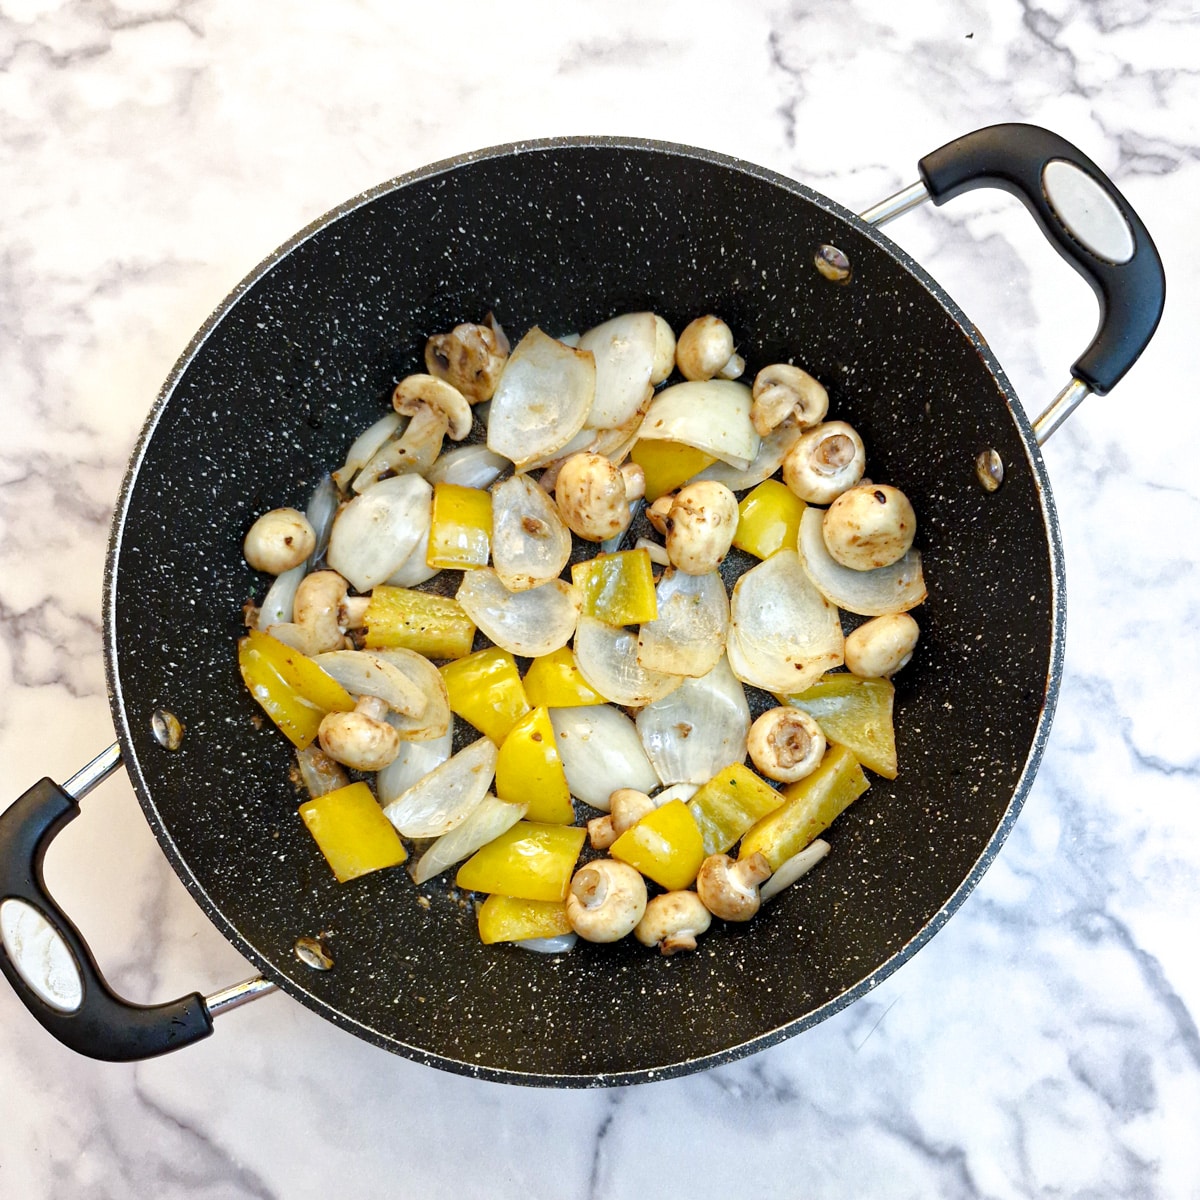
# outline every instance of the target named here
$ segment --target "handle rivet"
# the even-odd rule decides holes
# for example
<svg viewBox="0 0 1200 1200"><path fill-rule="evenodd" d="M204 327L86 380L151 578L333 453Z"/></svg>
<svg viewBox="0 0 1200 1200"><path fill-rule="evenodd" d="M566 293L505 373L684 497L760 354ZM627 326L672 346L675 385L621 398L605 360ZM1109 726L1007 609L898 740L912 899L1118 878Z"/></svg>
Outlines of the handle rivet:
<svg viewBox="0 0 1200 1200"><path fill-rule="evenodd" d="M153 713L151 719L151 730L156 741L164 748L169 751L179 750L184 734L184 727L181 721L171 712L164 708L158 708Z"/></svg>
<svg viewBox="0 0 1200 1200"><path fill-rule="evenodd" d="M990 493L995 492L1003 484L1004 474L1004 464L998 452L993 449L985 449L978 454L975 461L975 467L977 479L984 490Z"/></svg>
<svg viewBox="0 0 1200 1200"><path fill-rule="evenodd" d="M302 936L296 940L293 947L295 955L301 962L312 969L320 971L329 971L334 965L334 960L330 954L323 934L316 937Z"/></svg>
<svg viewBox="0 0 1200 1200"><path fill-rule="evenodd" d="M840 284L849 282L851 275L851 265L848 256L841 250L833 245L823 244L818 247L814 257L814 264L821 275L827 279Z"/></svg>

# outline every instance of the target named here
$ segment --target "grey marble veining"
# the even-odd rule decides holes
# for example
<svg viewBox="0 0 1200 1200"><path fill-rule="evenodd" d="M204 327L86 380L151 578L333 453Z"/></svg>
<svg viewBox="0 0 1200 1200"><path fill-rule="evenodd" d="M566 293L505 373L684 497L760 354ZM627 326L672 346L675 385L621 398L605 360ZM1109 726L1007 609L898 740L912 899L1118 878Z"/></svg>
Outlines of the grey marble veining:
<svg viewBox="0 0 1200 1200"><path fill-rule="evenodd" d="M1200 19L1191 5L1121 0L931 4L533 3L405 11L381 1L325 6L281 3L0 0L0 750L9 797L47 773L61 781L112 739L101 657L100 600L109 514L140 424L180 350L226 292L281 241L336 203L405 169L488 144L569 132L660 137L739 155L796 177L859 211L914 178L917 157L970 128L1001 120L1035 121L1070 137L1118 181L1153 232L1168 271L1168 310L1153 346L1111 397L1090 399L1045 448L1062 525L1070 595L1066 671L1051 739L1030 799L1000 855L961 910L910 962L852 1007L782 1046L694 1077L600 1093L540 1091L462 1079L385 1054L278 995L221 1019L213 1038L178 1055L127 1068L87 1062L53 1044L5 989L0 1000L0 1194L24 1197L283 1197L327 1192L440 1197L720 1195L751 1180L757 1195L929 1197L1195 1197L1200 1179L1200 968L1194 955L1200 854L1196 704L1200 492L1195 479L1197 343L1195 197L1200 179ZM248 971L175 879L122 776L100 788L49 854L47 876L117 987L139 1002L224 987ZM1094 327L1094 301L1009 197L976 193L888 227L979 325L1032 415L1053 396Z"/></svg>

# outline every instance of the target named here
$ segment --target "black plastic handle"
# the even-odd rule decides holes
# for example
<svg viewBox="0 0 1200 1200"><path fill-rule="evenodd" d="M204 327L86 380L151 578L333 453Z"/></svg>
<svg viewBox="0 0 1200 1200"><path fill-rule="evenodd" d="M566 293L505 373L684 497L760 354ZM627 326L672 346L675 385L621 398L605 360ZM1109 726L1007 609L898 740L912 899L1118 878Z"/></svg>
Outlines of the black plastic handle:
<svg viewBox="0 0 1200 1200"><path fill-rule="evenodd" d="M0 815L0 905L11 899L31 905L52 925L72 954L82 985L82 1001L74 1011L67 1012L50 1005L28 984L0 938L0 967L27 1008L47 1030L68 1047L88 1057L108 1061L131 1061L155 1057L211 1035L213 1023L203 997L196 993L168 1003L151 1006L134 1005L120 998L109 988L83 938L46 891L42 869L44 855L53 837L80 812L78 803L51 780L43 778Z"/></svg>
<svg viewBox="0 0 1200 1200"><path fill-rule="evenodd" d="M1020 197L1056 250L1089 281L1100 302L1100 323L1092 343L1072 367L1072 375L1100 395L1110 390L1141 355L1158 325L1165 299L1165 277L1160 257L1142 221L1117 188L1093 162L1063 138L1040 127L1022 124L999 124L973 132L951 142L921 159L918 165L923 183L936 205L973 188L996 187ZM1123 218L1132 237L1132 253L1122 261L1113 261L1092 250L1075 234L1051 201L1046 182L1046 167L1053 162L1064 162L1079 170L1100 188Z"/></svg>

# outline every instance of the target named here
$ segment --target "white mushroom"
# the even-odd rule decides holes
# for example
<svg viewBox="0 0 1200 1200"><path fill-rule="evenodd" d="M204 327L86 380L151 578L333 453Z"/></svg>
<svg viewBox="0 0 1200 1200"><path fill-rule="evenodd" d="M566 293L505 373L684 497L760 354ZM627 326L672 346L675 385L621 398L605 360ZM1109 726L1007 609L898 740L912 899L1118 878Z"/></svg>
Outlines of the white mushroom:
<svg viewBox="0 0 1200 1200"><path fill-rule="evenodd" d="M826 547L835 561L850 569L864 571L889 566L903 558L912 545L916 529L915 511L907 498L898 488L882 484L862 484L846 491L834 501L824 515L822 529Z"/></svg>
<svg viewBox="0 0 1200 1200"><path fill-rule="evenodd" d="M330 712L322 719L318 734L321 747L329 757L353 769L366 772L380 771L399 755L402 740L398 731L386 722L387 703L378 697L361 696L353 712Z"/></svg>
<svg viewBox="0 0 1200 1200"><path fill-rule="evenodd" d="M267 632L309 656L342 648L347 629L361 627L369 599L365 596L348 596L349 583L337 571L321 570L307 575L300 583L294 599L292 622L269 625Z"/></svg>
<svg viewBox="0 0 1200 1200"><path fill-rule="evenodd" d="M749 920L758 910L760 903L758 885L770 876L771 868L765 856L757 852L744 859L736 862L723 853L709 856L701 865L696 882L697 894L712 914L725 920L739 922Z"/></svg>
<svg viewBox="0 0 1200 1200"><path fill-rule="evenodd" d="M865 451L860 437L849 424L838 420L818 425L803 434L784 458L782 469L784 481L792 492L808 503L819 505L828 504L859 481L865 468Z"/></svg>
<svg viewBox="0 0 1200 1200"><path fill-rule="evenodd" d="M631 788L619 788L610 795L610 810L607 815L589 820L587 826L589 841L593 849L607 849L623 833L656 807L656 803L644 792Z"/></svg>
<svg viewBox="0 0 1200 1200"><path fill-rule="evenodd" d="M655 318L655 342L653 363L650 376L650 384L655 385L667 379L675 365L676 341L675 335L668 322L656 313Z"/></svg>
<svg viewBox="0 0 1200 1200"><path fill-rule="evenodd" d="M751 420L757 432L765 438L791 415L800 428L809 428L824 420L829 404L828 393L822 384L802 369L790 364L772 364L759 371L753 383Z"/></svg>
<svg viewBox="0 0 1200 1200"><path fill-rule="evenodd" d="M243 551L246 562L256 570L278 575L303 563L316 546L316 534L306 517L294 508L278 508L265 513L256 520L246 535Z"/></svg>
<svg viewBox="0 0 1200 1200"><path fill-rule="evenodd" d="M608 459L595 453L583 452L572 455L563 462L555 483L555 500L565 523L577 536L589 541L601 542L622 533L628 526L631 520L625 474Z"/></svg>
<svg viewBox="0 0 1200 1200"><path fill-rule="evenodd" d="M809 776L820 763L826 748L826 738L814 718L805 711L788 706L780 706L763 713L751 726L747 741L748 752L756 768L767 778L780 782L794 782Z"/></svg>
<svg viewBox="0 0 1200 1200"><path fill-rule="evenodd" d="M647 904L644 916L634 929L634 935L641 944L648 947L657 945L664 956L696 948L696 938L711 926L711 914L694 891L684 890L664 893L654 897Z"/></svg>
<svg viewBox="0 0 1200 1200"><path fill-rule="evenodd" d="M715 570L728 553L738 522L738 509L736 497L725 485L712 481L700 481L684 487L674 497L665 522L666 550L672 564L685 574L700 575Z"/></svg>
<svg viewBox="0 0 1200 1200"><path fill-rule="evenodd" d="M668 527L667 520L676 497L676 493L666 493L655 500L645 509L645 515L652 526L656 531L665 536Z"/></svg>
<svg viewBox="0 0 1200 1200"><path fill-rule="evenodd" d="M411 419L395 450L398 469L421 472L428 469L438 457L444 439L447 435L459 442L471 431L472 419L470 407L462 393L446 381L429 374L416 374L407 377L397 385L392 398L395 411Z"/></svg>
<svg viewBox="0 0 1200 1200"><path fill-rule="evenodd" d="M620 466L625 488L626 501L630 503L643 498L645 494L645 470L640 464L628 460Z"/></svg>
<svg viewBox="0 0 1200 1200"><path fill-rule="evenodd" d="M735 354L733 335L727 324L714 315L706 315L690 322L679 336L674 359L680 371L688 381L704 381L719 375L729 379L736 378L744 369L744 361Z"/></svg>
<svg viewBox="0 0 1200 1200"><path fill-rule="evenodd" d="M876 617L860 626L847 636L845 644L845 664L854 675L864 678L886 678L896 673L910 661L919 637L919 628L916 621L907 613L895 613Z"/></svg>
<svg viewBox="0 0 1200 1200"><path fill-rule="evenodd" d="M501 330L493 324L464 323L457 326L449 333L434 335L427 340L424 356L427 372L453 385L472 405L491 399L508 358L509 345Z"/></svg>
<svg viewBox="0 0 1200 1200"><path fill-rule="evenodd" d="M647 901L645 882L639 871L626 864L612 859L599 859L584 866L574 875L566 901L566 915L574 931L586 940L599 943L614 942L632 932L644 915Z"/></svg>

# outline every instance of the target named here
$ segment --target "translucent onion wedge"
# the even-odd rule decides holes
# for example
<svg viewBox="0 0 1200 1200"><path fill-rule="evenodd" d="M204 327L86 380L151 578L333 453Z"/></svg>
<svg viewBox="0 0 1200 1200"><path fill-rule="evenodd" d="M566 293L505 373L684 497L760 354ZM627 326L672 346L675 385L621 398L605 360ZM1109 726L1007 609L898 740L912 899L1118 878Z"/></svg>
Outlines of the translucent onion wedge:
<svg viewBox="0 0 1200 1200"><path fill-rule="evenodd" d="M397 431L403 418L394 411L388 413L372 424L359 435L349 448L343 466L333 473L333 479L339 489L346 491L356 475Z"/></svg>
<svg viewBox="0 0 1200 1200"><path fill-rule="evenodd" d="M837 609L810 583L795 552L784 548L740 576L731 596L731 621L727 649L730 668L744 682L772 692L804 690L824 672L842 664L844 639Z"/></svg>
<svg viewBox="0 0 1200 1200"><path fill-rule="evenodd" d="M433 770L448 760L451 754L453 740L454 722L452 717L445 734L441 737L426 741L406 741L402 743L399 755L393 762L376 774L376 792L381 805L387 806L420 781Z"/></svg>
<svg viewBox="0 0 1200 1200"><path fill-rule="evenodd" d="M747 737L751 724L751 714L742 686L723 657L704 678L685 680L681 686L664 698L646 706L637 715L636 726L644 748L663 785L705 783L725 767L744 761L747 751Z"/></svg>
<svg viewBox="0 0 1200 1200"><path fill-rule="evenodd" d="M572 932L551 937L524 939L513 942L512 945L521 949L542 954L553 954L569 952L574 946L578 939L578 935Z"/></svg>
<svg viewBox="0 0 1200 1200"><path fill-rule="evenodd" d="M746 469L759 453L760 439L750 420L751 388L735 381L715 379L707 381L685 382L668 387L655 396L640 427L639 439L664 439L682 443L704 451L740 470Z"/></svg>
<svg viewBox="0 0 1200 1200"><path fill-rule="evenodd" d="M655 807L661 807L670 802L677 799L686 802L690 800L698 790L700 785L689 783L678 783L665 788L652 797Z"/></svg>
<svg viewBox="0 0 1200 1200"><path fill-rule="evenodd" d="M260 632L267 632L271 626L279 624L291 624L295 597L299 587L309 570L308 562L305 562L280 574L274 579L261 604L255 626Z"/></svg>
<svg viewBox="0 0 1200 1200"><path fill-rule="evenodd" d="M735 492L754 487L773 475L781 466L784 458L803 432L792 419L785 421L761 441L758 453L750 464L741 470L719 461L710 465L695 476L693 481L708 480L722 483Z"/></svg>
<svg viewBox="0 0 1200 1200"><path fill-rule="evenodd" d="M642 404L648 387L655 356L656 324L652 312L622 314L589 330L580 337L579 348L593 353L596 370L595 396L586 424L593 429L614 429L623 426L635 416Z"/></svg>
<svg viewBox="0 0 1200 1200"><path fill-rule="evenodd" d="M441 836L464 822L485 797L493 779L498 752L496 745L488 738L482 737L433 770L384 808L384 813L402 836L416 838Z"/></svg>
<svg viewBox="0 0 1200 1200"><path fill-rule="evenodd" d="M566 445L583 427L594 398L596 372L592 353L567 347L535 327L517 345L507 363L492 400L488 425L487 448L511 460L519 470Z"/></svg>
<svg viewBox="0 0 1200 1200"><path fill-rule="evenodd" d="M314 798L349 785L350 779L342 765L327 756L321 748L318 742L314 741L306 747L296 749L296 762L301 781L310 797Z"/></svg>
<svg viewBox="0 0 1200 1200"><path fill-rule="evenodd" d="M463 822L433 842L412 868L412 879L420 885L466 858L510 828L524 815L527 805L503 801L488 793Z"/></svg>
<svg viewBox="0 0 1200 1200"><path fill-rule="evenodd" d="M577 666L587 682L610 702L629 707L640 707L666 696L683 682L683 676L649 670L638 664L638 635L623 628L610 626L593 618L581 617L575 634L574 649Z"/></svg>
<svg viewBox="0 0 1200 1200"><path fill-rule="evenodd" d="M332 475L326 474L315 487L306 506L306 516L316 535L316 543L308 560L309 570L326 553L333 522L338 512L340 500L339 494Z"/></svg>
<svg viewBox="0 0 1200 1200"><path fill-rule="evenodd" d="M314 655L312 660L354 696L373 696L384 700L391 709L409 718L422 718L431 700L425 687L413 681L408 670L403 670L374 651L341 650Z"/></svg>
<svg viewBox="0 0 1200 1200"><path fill-rule="evenodd" d="M825 544L822 527L824 510L808 507L802 516L798 541L799 556L806 576L831 603L857 615L874 616L907 611L923 602L927 596L919 551L912 549L895 564L866 571L858 571L842 566L830 556Z"/></svg>
<svg viewBox="0 0 1200 1200"><path fill-rule="evenodd" d="M557 747L571 794L592 807L607 813L611 793L621 787L629 787L648 793L658 786L659 780L644 750L634 723L620 710L603 705L550 709L550 718L555 734Z"/></svg>
<svg viewBox="0 0 1200 1200"><path fill-rule="evenodd" d="M691 575L669 568L656 585L658 618L639 626L637 663L648 670L697 678L709 674L723 655L730 618L729 603L723 580L716 571L701 575Z"/></svg>
<svg viewBox="0 0 1200 1200"><path fill-rule="evenodd" d="M349 580L357 592L364 593L385 581L408 557L430 525L432 489L419 475L407 474L383 480L345 505L334 520L327 555L327 564Z"/></svg>
<svg viewBox="0 0 1200 1200"><path fill-rule="evenodd" d="M510 465L508 460L493 452L484 444L477 443L458 447L441 455L425 475L431 484L442 482L465 487L484 489L490 486Z"/></svg>
<svg viewBox="0 0 1200 1200"><path fill-rule="evenodd" d="M390 586L414 588L427 581L439 573L439 568L430 567L427 562L431 524L426 522L420 539L406 559L392 573L385 582Z"/></svg>
<svg viewBox="0 0 1200 1200"><path fill-rule="evenodd" d="M759 889L760 900L766 901L805 875L829 853L831 848L828 842L818 838L796 854L783 862L780 866Z"/></svg>
<svg viewBox="0 0 1200 1200"><path fill-rule="evenodd" d="M441 672L422 654L403 648L375 650L374 655L400 670L426 697L426 709L417 719L396 713L389 714L389 723L399 730L404 740L423 741L442 738L450 727L452 718L447 687Z"/></svg>
<svg viewBox="0 0 1200 1200"><path fill-rule="evenodd" d="M597 439L597 434L595 430L585 427L577 432L566 444L550 452L538 455L522 463L519 469L523 471L535 470L555 464L561 465L562 461L574 454L592 449Z"/></svg>
<svg viewBox="0 0 1200 1200"><path fill-rule="evenodd" d="M495 486L492 491L492 520L491 552L494 569L504 587L510 591L529 590L558 577L569 560L572 546L571 535L560 515L554 500L528 475L516 474Z"/></svg>
<svg viewBox="0 0 1200 1200"><path fill-rule="evenodd" d="M514 654L529 657L539 657L565 646L575 631L580 611L580 601L576 588L562 580L554 579L537 588L513 593L506 588L495 571L488 567L466 571L455 598L473 622L494 644Z"/></svg>

